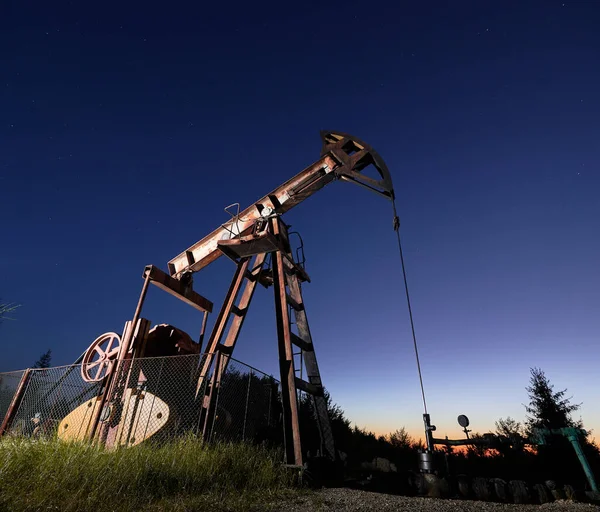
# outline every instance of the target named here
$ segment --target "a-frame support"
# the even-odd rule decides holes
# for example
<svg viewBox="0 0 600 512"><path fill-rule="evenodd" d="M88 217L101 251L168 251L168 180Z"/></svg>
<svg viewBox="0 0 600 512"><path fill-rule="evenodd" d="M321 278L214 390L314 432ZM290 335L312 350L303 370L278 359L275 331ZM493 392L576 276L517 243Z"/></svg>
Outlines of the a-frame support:
<svg viewBox="0 0 600 512"><path fill-rule="evenodd" d="M302 448L298 412L297 389L312 395L316 419L321 439L321 455L335 461L335 449L324 392L303 302L300 281L310 280L303 268L294 261L288 239L287 228L279 216L272 216L263 225L262 231L248 236L219 242L219 249L237 263L237 269L212 332L206 352L208 356L201 369L197 392L207 385L204 397L202 422L204 437L210 439L215 412L217 391L238 337L258 281L267 287L273 284L275 303L282 399L284 440L286 463L301 466L303 462ZM294 360L294 346L301 350L308 380L302 380L296 376ZM290 310L294 315L298 333L292 332ZM271 257L271 271L263 269L268 253ZM242 286L243 290L240 300L236 303ZM210 370L214 363L214 368L211 376Z"/></svg>

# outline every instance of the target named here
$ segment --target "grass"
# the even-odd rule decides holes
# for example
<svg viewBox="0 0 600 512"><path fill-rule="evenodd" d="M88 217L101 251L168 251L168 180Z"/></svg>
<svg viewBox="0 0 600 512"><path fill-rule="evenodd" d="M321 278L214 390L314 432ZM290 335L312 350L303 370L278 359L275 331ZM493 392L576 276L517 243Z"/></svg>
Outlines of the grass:
<svg viewBox="0 0 600 512"><path fill-rule="evenodd" d="M246 444L216 444L206 445L197 439L186 438L159 446L143 445L111 451L81 443L67 443L56 440L34 440L18 438L1 438L0 443L0 510L21 511L59 510L64 512L85 510L130 512L134 511L251 510L267 510L279 500L299 494L294 488L292 475L278 462L280 458L272 452Z"/></svg>

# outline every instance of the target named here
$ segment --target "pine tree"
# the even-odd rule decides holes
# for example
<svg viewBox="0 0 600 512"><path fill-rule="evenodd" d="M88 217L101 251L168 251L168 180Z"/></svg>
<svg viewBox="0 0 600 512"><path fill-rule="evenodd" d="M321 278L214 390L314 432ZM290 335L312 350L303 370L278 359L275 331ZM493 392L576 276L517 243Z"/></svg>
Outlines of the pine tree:
<svg viewBox="0 0 600 512"><path fill-rule="evenodd" d="M571 427L582 428L581 421L576 421L572 419L571 414L580 408L581 404L570 404L571 398L565 398L566 389L564 390L555 392L547 377L541 369L532 367L531 371L530 386L525 389L529 392L530 404L525 406L528 416L526 421L526 425L529 431L535 428L541 428L556 429L566 427Z"/></svg>
<svg viewBox="0 0 600 512"><path fill-rule="evenodd" d="M34 368L46 368L50 367L51 359L51 351L50 349L44 353L35 363L33 367Z"/></svg>

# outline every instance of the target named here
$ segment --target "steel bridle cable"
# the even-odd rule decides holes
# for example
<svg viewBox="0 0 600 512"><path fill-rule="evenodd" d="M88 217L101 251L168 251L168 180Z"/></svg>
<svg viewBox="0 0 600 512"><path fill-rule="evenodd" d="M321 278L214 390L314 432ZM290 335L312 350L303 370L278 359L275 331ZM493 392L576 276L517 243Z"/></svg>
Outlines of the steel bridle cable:
<svg viewBox="0 0 600 512"><path fill-rule="evenodd" d="M408 285L401 241L399 229L400 225L400 221L396 209L395 201L392 200L393 211L394 217L393 226L396 233L401 264L404 284L408 308L414 348L419 378L424 410L425 414L427 414L427 407L421 368L416 335L415 330L412 309Z"/></svg>

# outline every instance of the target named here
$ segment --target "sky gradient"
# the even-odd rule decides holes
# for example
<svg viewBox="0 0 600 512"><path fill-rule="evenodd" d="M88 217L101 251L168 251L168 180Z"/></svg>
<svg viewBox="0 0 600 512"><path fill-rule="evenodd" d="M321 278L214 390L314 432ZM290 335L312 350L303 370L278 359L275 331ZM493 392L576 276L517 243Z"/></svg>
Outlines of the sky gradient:
<svg viewBox="0 0 600 512"><path fill-rule="evenodd" d="M0 216L0 299L23 304L0 328L0 371L28 367L49 347L55 364L70 364L100 333L120 329L133 314L146 263L166 269L166 262L229 218L222 208L234 202L247 206L319 158L321 128L349 132L371 144L386 161L394 182L429 412L440 436L462 437L455 417L467 413L476 432L493 429L495 420L509 415L522 421L530 367L541 366L557 389L569 388L587 429L599 430L600 232L600 7L596 2L463 2L418 4L401 2L308 2L300 9L280 3L207 4L34 2L6 2L0 6ZM422 407L390 203L350 183L333 183L284 216L303 236L311 283L304 287L308 317L325 386L354 423L382 434L403 426L420 436ZM277 352L272 290L258 290L233 357L277 375ZM143 315L154 323L171 322L196 337L201 321L192 309L154 288ZM196 290L219 306L234 271L233 263L223 258L194 276Z"/></svg>

